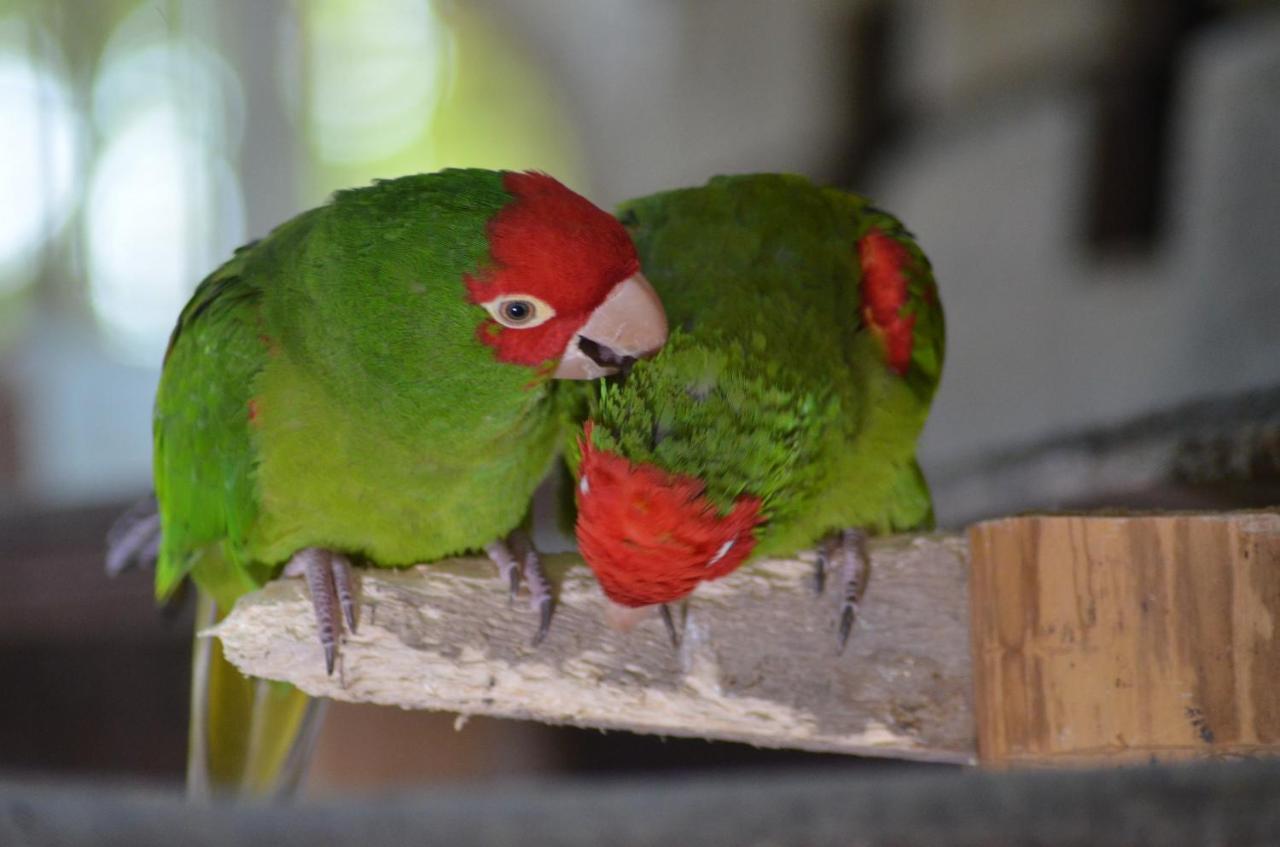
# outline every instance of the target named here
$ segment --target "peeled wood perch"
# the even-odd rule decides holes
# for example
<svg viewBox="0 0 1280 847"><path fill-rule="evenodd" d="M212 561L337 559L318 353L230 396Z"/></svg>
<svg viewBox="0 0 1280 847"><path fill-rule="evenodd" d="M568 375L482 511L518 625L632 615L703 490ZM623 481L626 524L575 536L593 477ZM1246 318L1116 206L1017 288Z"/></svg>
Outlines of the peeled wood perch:
<svg viewBox="0 0 1280 847"><path fill-rule="evenodd" d="M560 589L556 623L542 647L529 647L535 616L507 605L505 590L487 560L456 560L400 572L366 572L359 634L347 640L338 675L325 677L308 600L299 581L284 580L242 600L216 631L230 659L247 673L291 681L309 693L341 699L817 750L959 762L1016 763L1116 763L1209 756L1280 755L1280 511L1219 514L1025 516L986 522L971 528L972 581L966 544L960 537L899 537L874 542L872 576L848 651L835 656L835 600L812 595L810 561L763 561L698 589L688 606L682 646L675 652L656 612L625 635L607 627L604 598L576 556L550 557L548 570Z"/></svg>
<svg viewBox="0 0 1280 847"><path fill-rule="evenodd" d="M748 742L757 745L956 762L973 762L975 747L971 706L966 544L959 536L895 537L872 542L872 576L846 653L836 655L836 601L832 593L814 597L812 561L764 561L747 566L726 578L700 586L686 607L681 645L674 650L656 610L627 634L608 627L604 597L577 556L547 556L547 571L559 590L555 623L543 645L529 646L537 621L523 601L509 608L505 588L487 559L452 560L402 571L364 571L358 633L344 641L338 671L326 678L309 600L300 580L280 580L243 599L215 630L229 659L247 674L291 682L312 695L344 700L530 719L590 727Z"/></svg>

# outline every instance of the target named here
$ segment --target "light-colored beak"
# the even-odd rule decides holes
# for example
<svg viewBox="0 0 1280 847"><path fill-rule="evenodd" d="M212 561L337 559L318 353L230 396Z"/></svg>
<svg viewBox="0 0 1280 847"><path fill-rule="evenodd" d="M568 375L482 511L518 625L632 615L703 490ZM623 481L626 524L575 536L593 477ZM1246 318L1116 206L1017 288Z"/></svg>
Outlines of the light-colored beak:
<svg viewBox="0 0 1280 847"><path fill-rule="evenodd" d="M666 341L668 329L665 313L658 295L643 275L637 272L616 285L569 342L554 374L554 378L590 380L613 374L627 367L637 359L654 355Z"/></svg>

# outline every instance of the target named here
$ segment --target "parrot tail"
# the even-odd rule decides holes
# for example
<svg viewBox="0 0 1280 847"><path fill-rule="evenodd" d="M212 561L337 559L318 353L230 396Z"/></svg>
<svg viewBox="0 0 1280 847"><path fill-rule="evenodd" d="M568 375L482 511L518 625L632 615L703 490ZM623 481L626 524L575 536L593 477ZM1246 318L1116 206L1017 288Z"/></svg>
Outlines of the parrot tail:
<svg viewBox="0 0 1280 847"><path fill-rule="evenodd" d="M199 636L201 630L218 622L223 617L212 598L204 590L199 592L193 672L187 786L190 797L203 798L233 795L284 798L296 791L307 769L322 720L324 701L311 698L288 683L246 677L224 657L219 638Z"/></svg>

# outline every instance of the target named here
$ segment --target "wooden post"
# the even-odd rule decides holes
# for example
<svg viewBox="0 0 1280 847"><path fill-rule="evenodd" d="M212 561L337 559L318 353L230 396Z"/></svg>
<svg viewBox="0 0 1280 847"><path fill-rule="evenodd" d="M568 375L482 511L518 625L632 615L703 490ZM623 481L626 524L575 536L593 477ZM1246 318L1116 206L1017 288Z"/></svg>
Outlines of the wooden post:
<svg viewBox="0 0 1280 847"><path fill-rule="evenodd" d="M1280 512L1126 516L1031 516L988 521L970 528L972 641L979 759L985 763L1131 762L1225 755L1280 754Z"/></svg>

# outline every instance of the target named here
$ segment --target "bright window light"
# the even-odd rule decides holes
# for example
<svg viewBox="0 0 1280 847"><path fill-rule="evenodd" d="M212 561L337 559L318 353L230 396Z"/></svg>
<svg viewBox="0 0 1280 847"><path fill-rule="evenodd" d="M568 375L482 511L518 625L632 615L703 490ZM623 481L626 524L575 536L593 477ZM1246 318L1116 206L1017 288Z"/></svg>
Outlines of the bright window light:
<svg viewBox="0 0 1280 847"><path fill-rule="evenodd" d="M376 3L343 1L301 5L307 47L304 114L309 125L307 135L321 161L337 164L352 164L385 159L419 140L432 119L442 86L449 35L427 0L382 0Z"/></svg>
<svg viewBox="0 0 1280 847"><path fill-rule="evenodd" d="M134 117L112 137L98 161L91 180L86 211L86 241L91 303L110 340L128 357L157 367L169 333L196 282L229 256L244 237L243 199L231 165L184 132L175 108L155 107Z"/></svg>
<svg viewBox="0 0 1280 847"><path fill-rule="evenodd" d="M65 83L48 67L34 61L16 48L15 39L5 38L17 24L0 21L0 152L0 265L0 294L14 290L29 281L39 249L59 229L73 206L81 126L73 109Z"/></svg>
<svg viewBox="0 0 1280 847"><path fill-rule="evenodd" d="M244 125L243 93L238 78L217 52L161 27L165 19L143 12L124 19L107 45L92 94L93 118L102 144L89 181L83 219L90 303L111 347L128 359L157 368L175 319L198 281L224 261L245 238L244 200L233 166Z"/></svg>

